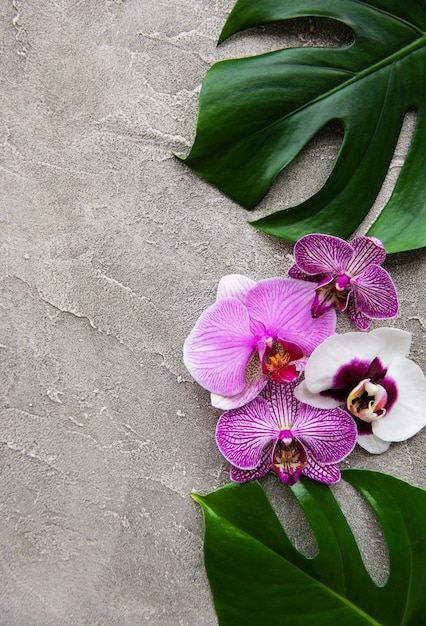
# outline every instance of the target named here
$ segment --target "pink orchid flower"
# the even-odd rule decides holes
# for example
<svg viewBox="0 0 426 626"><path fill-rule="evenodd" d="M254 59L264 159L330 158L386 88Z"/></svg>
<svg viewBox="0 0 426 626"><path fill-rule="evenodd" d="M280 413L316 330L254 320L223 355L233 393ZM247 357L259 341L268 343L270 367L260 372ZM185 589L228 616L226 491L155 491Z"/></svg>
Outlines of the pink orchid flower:
<svg viewBox="0 0 426 626"><path fill-rule="evenodd" d="M412 437L426 425L426 379L420 367L408 358L412 334L395 328L379 328L365 334L353 332L330 337L313 352L306 365L304 373L305 378L295 390L296 397L301 401L322 409L342 406L354 419L358 428L358 444L369 452L378 454L387 450L392 442L400 442Z"/></svg>
<svg viewBox="0 0 426 626"><path fill-rule="evenodd" d="M337 237L321 234L311 234L303 237L295 244L294 251L295 263L288 272L290 277L317 283L311 309L313 317L318 317L332 307L342 311L346 311L353 323L363 331L370 327L371 319L394 317L398 311L398 300L396 291L390 276L381 266L386 256L385 248L378 239L369 237L356 237L349 243Z"/></svg>
<svg viewBox="0 0 426 626"><path fill-rule="evenodd" d="M335 312L331 309L318 319L313 319L310 313L312 295L311 286L307 283L286 278L270 278L256 283L247 277L239 275L224 276L219 283L216 302L203 312L184 344L184 363L191 374L198 383L212 393L212 405L225 410L241 406L256 397L269 380L285 384L298 378L309 355L323 340L335 332Z"/></svg>
<svg viewBox="0 0 426 626"><path fill-rule="evenodd" d="M319 482L334 483L340 479L340 472L337 463L346 457L354 448L356 441L356 427L351 417L340 408L321 410L299 402L294 395L295 382L285 385L269 382L260 395L245 406L225 412L220 418L217 427L216 438L219 449L231 465L231 479L240 482L257 479L273 469L284 483L294 485L301 473Z"/></svg>

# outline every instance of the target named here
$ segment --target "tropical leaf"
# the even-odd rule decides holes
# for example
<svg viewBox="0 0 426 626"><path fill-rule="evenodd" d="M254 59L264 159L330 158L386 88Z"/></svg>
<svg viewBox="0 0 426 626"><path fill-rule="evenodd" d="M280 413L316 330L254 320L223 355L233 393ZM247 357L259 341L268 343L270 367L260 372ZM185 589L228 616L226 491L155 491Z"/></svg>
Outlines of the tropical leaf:
<svg viewBox="0 0 426 626"><path fill-rule="evenodd" d="M314 558L307 558L293 546L270 505L260 483L231 484L205 496L193 495L203 510L205 522L205 564L219 621L222 626L278 624L291 624L295 626L358 626L370 624L385 626L419 626L426 623L426 542L424 522L426 515L426 492L388 475L364 470L345 470L342 476L363 495L377 515L388 546L390 574L385 586L377 586L366 571L351 530L329 487L304 478L291 488L311 526L318 545L318 552Z"/></svg>
<svg viewBox="0 0 426 626"><path fill-rule="evenodd" d="M253 222L254 226L274 236L293 241L310 232L322 232L346 238L357 228L370 209L381 187L393 155L405 114L413 106L418 114L413 140L392 196L368 234L380 238L390 253L426 246L426 83L426 0L267 0L238 0L223 29L219 42L244 29L282 20L314 16L331 18L344 23L353 31L354 42L345 48L299 48L280 50L258 56L218 62L209 70L202 85L195 141L185 163L197 173L247 209L253 209L268 191L279 172L284 169L322 128L333 120L340 120L344 129L343 142L330 176L320 191L301 204Z"/></svg>

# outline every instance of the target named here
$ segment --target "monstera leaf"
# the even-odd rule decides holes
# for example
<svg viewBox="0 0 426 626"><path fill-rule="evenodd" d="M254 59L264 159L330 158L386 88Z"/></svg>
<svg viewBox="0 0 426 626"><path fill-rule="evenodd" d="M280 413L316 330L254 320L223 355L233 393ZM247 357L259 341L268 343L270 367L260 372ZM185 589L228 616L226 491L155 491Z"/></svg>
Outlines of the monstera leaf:
<svg viewBox="0 0 426 626"><path fill-rule="evenodd" d="M271 507L259 483L232 484L205 496L193 495L202 507L205 520L205 564L219 621L222 626L277 624L290 624L294 626L367 626L419 626L426 623L426 492L388 475L364 470L345 470L342 476L362 494L376 513L388 545L390 574L386 584L380 588L373 582L364 566L356 543L349 526L329 488L305 478L296 484L292 489L310 524L318 544L318 554L313 558L304 557L291 543Z"/></svg>
<svg viewBox="0 0 426 626"><path fill-rule="evenodd" d="M321 190L301 204L253 222L256 227L272 235L292 241L310 232L322 232L346 238L356 229L371 207L380 189L388 169L406 112L413 106L417 109L417 123L411 146L392 196L379 218L367 234L381 238L389 253L426 246L426 0L267 0L239 0L228 18L220 37L220 43L240 30L286 19L314 16L331 18L344 23L353 31L354 42L345 48L300 48L280 50L259 56L225 61L215 64L206 75L200 95L199 112L195 141L185 163L198 174L248 209L252 209L266 194L279 172L289 164L318 131L333 120L340 120L344 129L343 142L331 174Z"/></svg>

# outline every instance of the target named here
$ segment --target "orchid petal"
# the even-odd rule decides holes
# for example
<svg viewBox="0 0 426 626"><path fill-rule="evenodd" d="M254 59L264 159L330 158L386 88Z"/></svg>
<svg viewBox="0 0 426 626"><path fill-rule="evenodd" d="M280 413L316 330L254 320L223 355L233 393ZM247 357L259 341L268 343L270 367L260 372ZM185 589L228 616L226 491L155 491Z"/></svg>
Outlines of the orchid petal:
<svg viewBox="0 0 426 626"><path fill-rule="evenodd" d="M271 381L264 389L261 394L267 404L271 418L278 431L283 430L291 430L295 418L299 409L299 402L294 396L294 390L297 383L293 382L283 385Z"/></svg>
<svg viewBox="0 0 426 626"><path fill-rule="evenodd" d="M300 269L295 263L294 265L290 267L287 273L290 278L298 280L302 280L312 282L320 282L324 277L324 273L318 274L313 274L315 275L308 274Z"/></svg>
<svg viewBox="0 0 426 626"><path fill-rule="evenodd" d="M396 315L399 307L397 293L391 278L387 272L381 267L374 265L370 265L359 275L350 281L354 291L355 306L363 313L370 318L388 318Z"/></svg>
<svg viewBox="0 0 426 626"><path fill-rule="evenodd" d="M420 367L411 360L401 357L397 357L390 363L386 377L395 380L398 392L398 397L387 414L372 425L373 433L386 441L402 441L411 437L421 430L426 424L426 379Z"/></svg>
<svg viewBox="0 0 426 626"><path fill-rule="evenodd" d="M313 393L318 393L333 388L334 377L342 366L350 363L355 360L360 361L365 361L369 363L376 357L382 346L382 342L371 334L363 334L355 332L352 332L341 335L335 335L328 338L313 352L308 361L305 368L305 380L309 390Z"/></svg>
<svg viewBox="0 0 426 626"><path fill-rule="evenodd" d="M364 269L370 265L382 265L386 257L386 251L382 243L378 239L370 237L361 236L353 239L350 243L354 250L354 253L347 266L346 271L350 276L355 276L361 273Z"/></svg>
<svg viewBox="0 0 426 626"><path fill-rule="evenodd" d="M312 317L319 317L332 307L334 307L342 312L347 308L350 295L350 291L341 290L337 290L332 277L327 277L316 287L314 299L311 309Z"/></svg>
<svg viewBox="0 0 426 626"><path fill-rule="evenodd" d="M311 234L303 237L295 244L294 251L294 255L297 266L303 271L312 275L322 273L344 273L346 267L353 254L353 249L351 245L340 238L328 235L318 234Z"/></svg>
<svg viewBox="0 0 426 626"><path fill-rule="evenodd" d="M262 458L259 464L256 468L249 470L244 470L231 465L230 474L230 480L237 482L245 482L251 480L255 480L263 476L268 473L271 469L271 451L272 445L266 447L263 453Z"/></svg>
<svg viewBox="0 0 426 626"><path fill-rule="evenodd" d="M251 279L243 275L235 274L231 274L223 277L218 284L216 301L228 297L234 297L243 302L246 294L256 283Z"/></svg>
<svg viewBox="0 0 426 626"><path fill-rule="evenodd" d="M366 330L370 327L371 323L371 318L365 315L357 308L353 294L350 292L346 312L352 322L358 329L362 330Z"/></svg>
<svg viewBox="0 0 426 626"><path fill-rule="evenodd" d="M381 439L373 434L368 435L358 435L357 440L358 445L359 445L367 451L373 454L381 454L387 451L390 446L390 442Z"/></svg>
<svg viewBox="0 0 426 626"><path fill-rule="evenodd" d="M309 390L307 386L306 381L303 381L295 388L294 393L295 397L300 401L308 405L322 409L332 409L337 407L341 405L339 401L331 397L319 394L320 393L313 393Z"/></svg>
<svg viewBox="0 0 426 626"><path fill-rule="evenodd" d="M302 403L299 408L299 412L293 424L291 431L293 435L305 445L310 455L314 457L319 463L337 463L347 456L353 449L356 443L356 426L351 416L340 408L325 410L315 408Z"/></svg>
<svg viewBox="0 0 426 626"><path fill-rule="evenodd" d="M216 441L221 452L230 463L241 469L254 469L260 462L266 446L273 440L278 438L280 430L271 418L266 401L262 398L258 397L247 405L224 413L219 419L216 431Z"/></svg>
<svg viewBox="0 0 426 626"><path fill-rule="evenodd" d="M249 327L250 320L246 308L241 302L234 298L226 298L218 301L203 312L184 344L184 363L191 374L198 383L208 390L221 395L232 396L242 391L245 386L245 374L246 368L255 347L255 342Z"/></svg>
<svg viewBox="0 0 426 626"><path fill-rule="evenodd" d="M259 378L248 381L246 375L246 386L242 392L233 396L225 396L211 393L211 403L213 407L221 409L225 411L232 409L238 408L248 403L258 396L267 383L269 379L268 375L263 374L259 364ZM256 358L258 356L256 352L255 354Z"/></svg>
<svg viewBox="0 0 426 626"><path fill-rule="evenodd" d="M399 329L383 327L372 330L370 334L378 339L383 343L377 355L385 368L387 367L394 357L407 357L409 353L411 344L412 336L410 332Z"/></svg>
<svg viewBox="0 0 426 626"><path fill-rule="evenodd" d="M334 332L336 320L334 311L329 311L318 319L312 319L310 309L314 293L311 284L284 278L273 278L260 281L248 293L245 301L250 317L263 322L266 333L273 337L279 337L284 341L292 342L302 348L305 354L310 354L323 340Z"/></svg>
<svg viewBox="0 0 426 626"><path fill-rule="evenodd" d="M341 477L340 471L338 466L333 464L327 465L323 465L319 463L314 459L308 456L308 463L307 467L303 469L303 474L310 478L315 480L321 482L329 484L338 482Z"/></svg>

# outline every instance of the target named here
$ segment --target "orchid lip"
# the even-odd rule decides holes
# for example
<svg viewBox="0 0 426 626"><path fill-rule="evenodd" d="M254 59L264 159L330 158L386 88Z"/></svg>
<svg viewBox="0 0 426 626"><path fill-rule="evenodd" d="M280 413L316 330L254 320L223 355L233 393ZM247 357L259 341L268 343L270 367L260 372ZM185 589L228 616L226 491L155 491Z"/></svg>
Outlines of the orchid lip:
<svg viewBox="0 0 426 626"><path fill-rule="evenodd" d="M262 372L275 382L282 383L286 383L291 382L299 377L300 373L293 362L303 357L303 350L295 344L268 337L265 341L263 358L262 359Z"/></svg>
<svg viewBox="0 0 426 626"><path fill-rule="evenodd" d="M346 404L351 414L366 422L372 422L381 418L385 415L386 411L385 407L388 399L388 395L386 390L382 385L373 383L370 379L364 379L349 393Z"/></svg>
<svg viewBox="0 0 426 626"><path fill-rule="evenodd" d="M346 275L342 275L335 278L328 277L319 283L315 290L315 296L311 311L313 317L319 317L329 309L333 307L343 312L347 308L350 291L350 279Z"/></svg>
<svg viewBox="0 0 426 626"><path fill-rule="evenodd" d="M307 467L308 459L307 453L303 446L292 436L291 431L283 431L284 438L278 439L272 451L271 467L278 475L282 481L292 486L298 479L303 470Z"/></svg>

